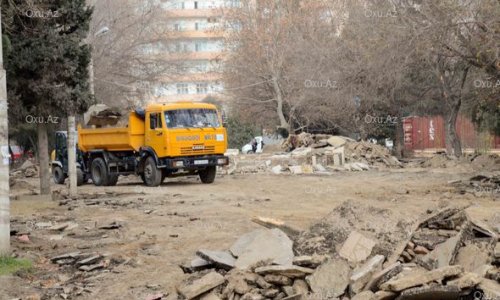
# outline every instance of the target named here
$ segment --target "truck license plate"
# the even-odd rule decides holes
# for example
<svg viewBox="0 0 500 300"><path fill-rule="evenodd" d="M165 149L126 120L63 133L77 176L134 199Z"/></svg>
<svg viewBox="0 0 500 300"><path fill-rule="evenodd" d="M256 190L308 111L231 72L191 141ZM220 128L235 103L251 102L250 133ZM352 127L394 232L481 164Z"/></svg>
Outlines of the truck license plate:
<svg viewBox="0 0 500 300"><path fill-rule="evenodd" d="M209 161L207 160L195 160L194 163L196 165L204 165L209 163Z"/></svg>

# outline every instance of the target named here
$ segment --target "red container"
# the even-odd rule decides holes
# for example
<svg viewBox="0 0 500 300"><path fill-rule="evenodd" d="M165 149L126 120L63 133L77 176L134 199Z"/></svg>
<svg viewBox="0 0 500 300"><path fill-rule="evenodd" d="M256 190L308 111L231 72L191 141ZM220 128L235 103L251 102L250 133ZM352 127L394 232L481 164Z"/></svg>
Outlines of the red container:
<svg viewBox="0 0 500 300"><path fill-rule="evenodd" d="M433 150L437 151L445 149L445 129L443 117L439 116L425 117L412 116L404 119L403 121L404 141L406 150ZM500 137L491 134L487 132L479 132L471 121L467 118L463 116L459 116L456 125L457 133L461 141L462 148L467 151L479 150L500 149Z"/></svg>

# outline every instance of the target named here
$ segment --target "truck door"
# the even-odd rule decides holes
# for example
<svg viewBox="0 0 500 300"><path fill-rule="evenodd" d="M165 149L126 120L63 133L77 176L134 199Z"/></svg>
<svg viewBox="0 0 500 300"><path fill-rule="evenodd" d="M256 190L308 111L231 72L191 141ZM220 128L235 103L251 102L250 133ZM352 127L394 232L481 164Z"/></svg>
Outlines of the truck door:
<svg viewBox="0 0 500 300"><path fill-rule="evenodd" d="M146 145L154 149L158 157L166 157L166 135L164 127L163 116L162 112L148 112L145 120L150 120L146 125L146 132L145 137L146 141Z"/></svg>

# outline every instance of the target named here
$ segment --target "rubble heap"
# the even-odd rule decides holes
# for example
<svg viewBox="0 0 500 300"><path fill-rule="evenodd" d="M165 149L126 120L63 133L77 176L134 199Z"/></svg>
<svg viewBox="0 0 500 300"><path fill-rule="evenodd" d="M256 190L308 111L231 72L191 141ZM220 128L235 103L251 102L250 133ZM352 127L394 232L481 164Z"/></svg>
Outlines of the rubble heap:
<svg viewBox="0 0 500 300"><path fill-rule="evenodd" d="M462 194L469 193L478 196L486 195L490 195L500 197L500 174L492 175L486 175L480 174L473 176L467 180L451 181L450 184L455 187L458 192Z"/></svg>
<svg viewBox="0 0 500 300"><path fill-rule="evenodd" d="M298 255L293 240L299 238L294 231L289 231L290 237L280 228L254 230L240 237L228 250L218 251L202 249L197 252L197 257L182 268L186 273L194 273L177 288L178 299L245 300L284 299L288 300L309 299L452 299L481 294L482 299L495 299L500 297L499 272L500 243L495 233L476 220L470 219L463 208L449 208L429 216L422 222L418 223L414 232L391 253L378 252L380 240L371 238L355 230L350 231L342 243L333 242L331 246L336 250L325 254Z"/></svg>
<svg viewBox="0 0 500 300"><path fill-rule="evenodd" d="M399 168L403 166L401 162L395 157L391 155L390 150L382 146L365 141L357 142L352 139L346 137L321 134L315 135L307 133L302 133L298 135L290 135L283 143L281 148L288 153L271 156L270 166L272 166L272 172L276 174L287 172L294 174L311 173L325 173L331 171L347 170L352 171L361 171L368 170L372 168L382 168L386 167L393 168Z"/></svg>

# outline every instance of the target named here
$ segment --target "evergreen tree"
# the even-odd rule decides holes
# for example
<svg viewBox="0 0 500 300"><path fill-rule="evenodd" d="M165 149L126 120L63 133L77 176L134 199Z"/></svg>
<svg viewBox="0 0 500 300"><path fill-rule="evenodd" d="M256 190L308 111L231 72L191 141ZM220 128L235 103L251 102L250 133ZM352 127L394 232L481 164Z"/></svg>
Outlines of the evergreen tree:
<svg viewBox="0 0 500 300"><path fill-rule="evenodd" d="M88 33L90 20L92 15L92 9L86 5L85 0L2 0L2 20L4 28L5 52L5 68L7 72L7 84L9 96L9 107L10 121L14 123L25 122L27 114L33 116L38 130L39 147L38 151L41 170L41 193L49 193L47 126L69 115L84 111L90 104L92 100L89 90L88 69L91 53L89 45L84 43Z"/></svg>

